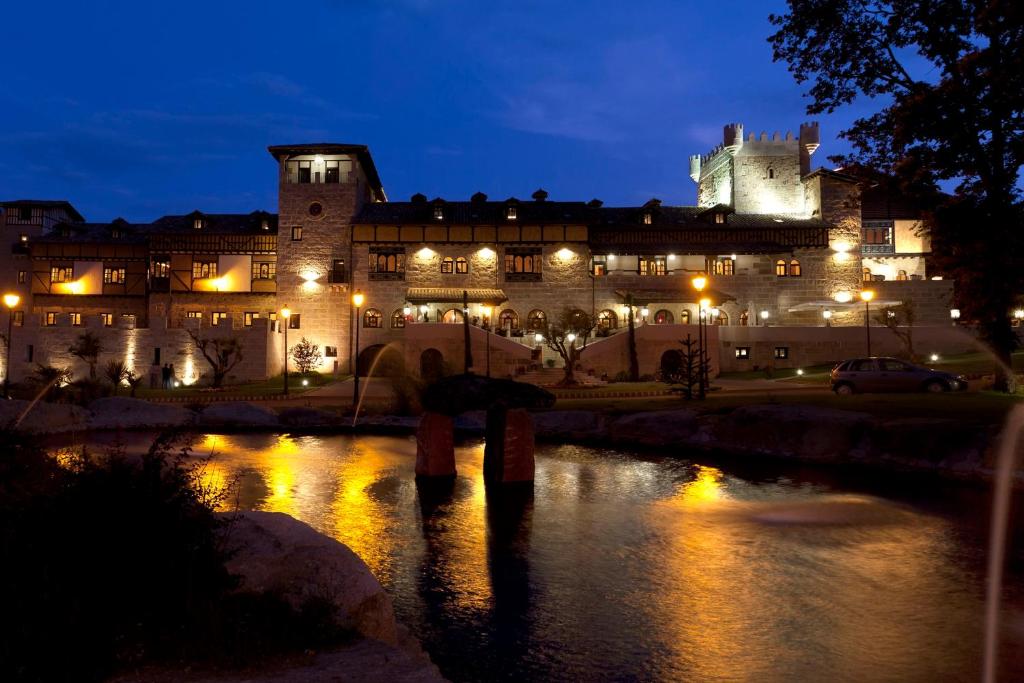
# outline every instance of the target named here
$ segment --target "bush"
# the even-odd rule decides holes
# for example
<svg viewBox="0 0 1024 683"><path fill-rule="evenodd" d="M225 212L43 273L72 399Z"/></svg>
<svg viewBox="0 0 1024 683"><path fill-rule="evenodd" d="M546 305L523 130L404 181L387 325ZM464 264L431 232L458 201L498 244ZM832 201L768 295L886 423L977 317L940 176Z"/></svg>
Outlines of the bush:
<svg viewBox="0 0 1024 683"><path fill-rule="evenodd" d="M0 566L0 680L99 681L118 669L153 663L191 662L206 659L236 664L285 648L304 648L338 636L321 604L298 612L273 595L249 595L233 592L235 582L226 570L217 532L220 522L213 509L218 500L199 484L201 474L182 453L170 455L169 439L160 439L142 458L130 458L117 451L97 457L80 451L53 458L19 435L0 431L0 543L4 559Z"/></svg>
<svg viewBox="0 0 1024 683"><path fill-rule="evenodd" d="M630 381L630 375L628 371L620 371L614 375L612 379L613 382L626 382Z"/></svg>

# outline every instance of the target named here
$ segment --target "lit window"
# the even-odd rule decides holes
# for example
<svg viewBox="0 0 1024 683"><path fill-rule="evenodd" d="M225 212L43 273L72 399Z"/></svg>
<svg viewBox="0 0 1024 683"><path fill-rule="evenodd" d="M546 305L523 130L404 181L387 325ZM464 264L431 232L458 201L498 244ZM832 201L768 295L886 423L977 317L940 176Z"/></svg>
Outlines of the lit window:
<svg viewBox="0 0 1024 683"><path fill-rule="evenodd" d="M391 319L391 328L404 328L406 321L406 317L402 309L398 309L393 312Z"/></svg>
<svg viewBox="0 0 1024 683"><path fill-rule="evenodd" d="M381 313L378 309L370 308L363 312L363 328L383 328L383 318Z"/></svg>
<svg viewBox="0 0 1024 683"><path fill-rule="evenodd" d="M45 326L57 326L57 312L46 312L45 317Z"/></svg>
<svg viewBox="0 0 1024 683"><path fill-rule="evenodd" d="M714 215L714 222L717 224L725 224L725 214L721 212L716 212Z"/></svg>
<svg viewBox="0 0 1024 683"><path fill-rule="evenodd" d="M792 259L789 265L789 276L794 277L800 277L802 274L802 270L800 262L796 259Z"/></svg>
<svg viewBox="0 0 1024 683"><path fill-rule="evenodd" d="M545 312L539 309L532 309L527 316L527 325L529 330L542 332L546 330L546 316Z"/></svg>
<svg viewBox="0 0 1024 683"><path fill-rule="evenodd" d="M20 234L19 237L20 242L25 243L29 242L28 241L28 235L26 234Z"/></svg>
<svg viewBox="0 0 1024 683"><path fill-rule="evenodd" d="M276 263L272 262L252 262L252 280L274 280L276 277Z"/></svg>
<svg viewBox="0 0 1024 683"><path fill-rule="evenodd" d="M211 324L215 326L219 325L222 320L226 320L228 317L228 313L221 311L216 311L212 313L212 319Z"/></svg>
<svg viewBox="0 0 1024 683"><path fill-rule="evenodd" d="M208 279L217 277L217 261L193 261L193 279Z"/></svg>
<svg viewBox="0 0 1024 683"><path fill-rule="evenodd" d="M750 347L744 347L736 347L735 352L735 359L749 359L750 355Z"/></svg>
<svg viewBox="0 0 1024 683"><path fill-rule="evenodd" d="M716 259L709 265L708 270L716 275L723 276L731 276L735 274L735 261L731 258L724 258L720 259Z"/></svg>
<svg viewBox="0 0 1024 683"><path fill-rule="evenodd" d="M386 248L372 251L369 255L369 272L371 280L399 280L404 279L405 269L405 256L404 249L398 248Z"/></svg>
<svg viewBox="0 0 1024 683"><path fill-rule="evenodd" d="M542 253L540 248L528 247L508 247L504 256L505 266L505 280L510 281L540 281L542 277Z"/></svg>
<svg viewBox="0 0 1024 683"><path fill-rule="evenodd" d="M288 320L288 329L300 329L301 321L300 314L292 313Z"/></svg>
<svg viewBox="0 0 1024 683"><path fill-rule="evenodd" d="M508 206L506 209L506 216L507 220L515 220L517 217L517 208L514 206Z"/></svg>
<svg viewBox="0 0 1024 683"><path fill-rule="evenodd" d="M24 311L19 310L11 312L13 316L12 321L13 326L18 327L22 327L24 324Z"/></svg>
<svg viewBox="0 0 1024 683"><path fill-rule="evenodd" d="M152 267L152 278L169 278L170 272L170 261L169 257L158 257L153 260Z"/></svg>
<svg viewBox="0 0 1024 683"><path fill-rule="evenodd" d="M898 271L896 279L898 281L907 281L909 278L906 270L900 270Z"/></svg>
<svg viewBox="0 0 1024 683"><path fill-rule="evenodd" d="M441 274L450 274L454 272L454 259L451 257L444 257L441 262Z"/></svg>
<svg viewBox="0 0 1024 683"><path fill-rule="evenodd" d="M202 319L202 311L192 311L187 311L186 317L190 319Z"/></svg>
<svg viewBox="0 0 1024 683"><path fill-rule="evenodd" d="M74 281L74 267L65 265L63 266L55 266L51 267L51 283L64 283Z"/></svg>
<svg viewBox="0 0 1024 683"><path fill-rule="evenodd" d="M785 261L781 259L776 261L775 272L778 277L785 277L787 274L787 265Z"/></svg>
<svg viewBox="0 0 1024 683"><path fill-rule="evenodd" d="M25 284L27 280L27 271L22 270L18 272L18 284Z"/></svg>
<svg viewBox="0 0 1024 683"><path fill-rule="evenodd" d="M444 217L443 212L443 208L439 206L435 206L433 210L433 216L435 220L443 220Z"/></svg>
<svg viewBox="0 0 1024 683"><path fill-rule="evenodd" d="M638 271L640 275L655 275L662 276L667 274L667 264L666 257L662 256L652 256L654 257L641 256L638 260Z"/></svg>
<svg viewBox="0 0 1024 683"><path fill-rule="evenodd" d="M498 320L498 328L504 330L511 330L519 328L519 320L518 315L513 309L506 309L500 312Z"/></svg>
<svg viewBox="0 0 1024 683"><path fill-rule="evenodd" d="M591 272L595 277L599 277L607 275L607 257L603 255L594 255L592 258L592 263Z"/></svg>
<svg viewBox="0 0 1024 683"><path fill-rule="evenodd" d="M862 271L862 281L872 281L872 273L870 268L865 267Z"/></svg>
<svg viewBox="0 0 1024 683"><path fill-rule="evenodd" d="M466 258L462 257L457 257L455 261L455 270L456 274L468 274L468 262Z"/></svg>
<svg viewBox="0 0 1024 683"><path fill-rule="evenodd" d="M783 346L774 347L774 359L789 359L789 347Z"/></svg>
<svg viewBox="0 0 1024 683"><path fill-rule="evenodd" d="M651 213L644 213L643 216L643 221L642 219L643 224L648 225L652 224L652 217Z"/></svg>
<svg viewBox="0 0 1024 683"><path fill-rule="evenodd" d="M193 224L194 229L198 230L204 227L205 223L204 219L199 217L195 217Z"/></svg>
<svg viewBox="0 0 1024 683"><path fill-rule="evenodd" d="M125 284L125 278L126 268L106 268L105 266L103 273L103 280L104 284Z"/></svg>
<svg viewBox="0 0 1024 683"><path fill-rule="evenodd" d="M293 241L300 241L302 238L302 226L293 226L291 232L291 237Z"/></svg>
<svg viewBox="0 0 1024 683"><path fill-rule="evenodd" d="M654 324L674 324L674 317L671 311L665 309L661 309L655 312L653 320Z"/></svg>
<svg viewBox="0 0 1024 683"><path fill-rule="evenodd" d="M617 316L614 311L607 309L602 311L598 315L598 328L602 330L609 330L617 328L618 322Z"/></svg>
<svg viewBox="0 0 1024 683"><path fill-rule="evenodd" d="M739 321L741 326L747 326L749 323L749 315L747 311L743 311L740 315Z"/></svg>
<svg viewBox="0 0 1024 683"><path fill-rule="evenodd" d="M82 326L82 317L81 313L77 312L70 312L69 315L71 325L78 327Z"/></svg>
<svg viewBox="0 0 1024 683"><path fill-rule="evenodd" d="M689 310L683 310L680 314L680 324L690 324L691 317Z"/></svg>
<svg viewBox="0 0 1024 683"><path fill-rule="evenodd" d="M251 327L254 320L259 318L259 312L243 312L243 325L246 327Z"/></svg>
<svg viewBox="0 0 1024 683"><path fill-rule="evenodd" d="M102 323L104 327L113 327L113 313L101 313L101 317Z"/></svg>

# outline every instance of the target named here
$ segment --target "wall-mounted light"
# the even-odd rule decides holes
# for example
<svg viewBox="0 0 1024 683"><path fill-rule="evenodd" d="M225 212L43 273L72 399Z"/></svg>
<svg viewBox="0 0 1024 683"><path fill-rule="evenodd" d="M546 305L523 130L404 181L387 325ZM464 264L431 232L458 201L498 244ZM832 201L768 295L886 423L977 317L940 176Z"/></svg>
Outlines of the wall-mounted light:
<svg viewBox="0 0 1024 683"><path fill-rule="evenodd" d="M616 255L614 254L609 254L608 256L608 260L614 260L616 259Z"/></svg>
<svg viewBox="0 0 1024 683"><path fill-rule="evenodd" d="M645 306L641 308L640 313L642 318L646 318L649 316L650 312L649 308Z"/></svg>
<svg viewBox="0 0 1024 683"><path fill-rule="evenodd" d="M835 301L841 303L847 303L852 301L853 295L848 291L843 290L836 293L834 296Z"/></svg>
<svg viewBox="0 0 1024 683"><path fill-rule="evenodd" d="M540 333L536 333L534 337L535 341L535 342L539 343L543 342L544 338L542 334Z"/></svg>
<svg viewBox="0 0 1024 683"><path fill-rule="evenodd" d="M934 353L930 354L930 360L933 362L937 362L940 358L938 354L937 353Z"/></svg>
<svg viewBox="0 0 1024 683"><path fill-rule="evenodd" d="M950 309L950 318L954 320L958 320L961 316L961 311L956 308L952 308L954 309Z"/></svg>
<svg viewBox="0 0 1024 683"><path fill-rule="evenodd" d="M763 310L760 312L760 316L762 320L768 320L770 316L770 312L767 310Z"/></svg>
<svg viewBox="0 0 1024 683"><path fill-rule="evenodd" d="M477 252L480 257L485 259L489 259L493 258L496 254L496 252L488 247L483 247Z"/></svg>
<svg viewBox="0 0 1024 683"><path fill-rule="evenodd" d="M301 273L300 277L308 283L315 282L320 276L320 274L314 271L308 270Z"/></svg>
<svg viewBox="0 0 1024 683"><path fill-rule="evenodd" d="M560 260L566 261L569 260L575 255L573 251L568 248L561 248L556 254Z"/></svg>
<svg viewBox="0 0 1024 683"><path fill-rule="evenodd" d="M831 310L826 309L822 311L822 316L825 320L829 320L831 319L833 314Z"/></svg>
<svg viewBox="0 0 1024 683"><path fill-rule="evenodd" d="M428 259L434 256L436 252L428 247L424 247L416 252L416 256L420 259Z"/></svg>

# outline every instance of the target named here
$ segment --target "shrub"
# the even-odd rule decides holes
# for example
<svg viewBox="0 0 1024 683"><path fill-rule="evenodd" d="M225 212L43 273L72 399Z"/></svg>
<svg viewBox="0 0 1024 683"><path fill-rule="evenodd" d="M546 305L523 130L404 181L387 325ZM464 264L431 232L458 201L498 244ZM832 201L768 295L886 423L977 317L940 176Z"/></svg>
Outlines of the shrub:
<svg viewBox="0 0 1024 683"><path fill-rule="evenodd" d="M297 612L276 596L236 594L217 535L220 520L213 512L218 499L199 483L200 473L183 452L172 456L168 439L159 439L142 458L130 458L116 451L98 457L81 451L53 458L19 435L0 431L0 543L5 555L0 567L0 680L97 681L122 668L151 664L209 659L238 664L280 649L311 647L339 636L322 604Z"/></svg>

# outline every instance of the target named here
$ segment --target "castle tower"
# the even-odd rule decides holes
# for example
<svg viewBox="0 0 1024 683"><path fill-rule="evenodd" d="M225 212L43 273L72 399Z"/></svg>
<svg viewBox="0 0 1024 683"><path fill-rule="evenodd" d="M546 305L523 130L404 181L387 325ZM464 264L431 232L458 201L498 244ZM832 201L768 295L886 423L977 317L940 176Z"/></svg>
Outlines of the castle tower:
<svg viewBox="0 0 1024 683"><path fill-rule="evenodd" d="M276 273L278 310L286 304L292 312L288 343L292 347L304 337L319 345L326 358L321 371L348 371L351 348L351 326L352 218L365 203L387 199L367 146L323 143L317 144L273 146L268 149L279 163L279 212Z"/></svg>
<svg viewBox="0 0 1024 683"><path fill-rule="evenodd" d="M810 158L820 145L820 136L818 122L801 123L799 130L800 159L801 163L801 174L804 175L810 173Z"/></svg>

